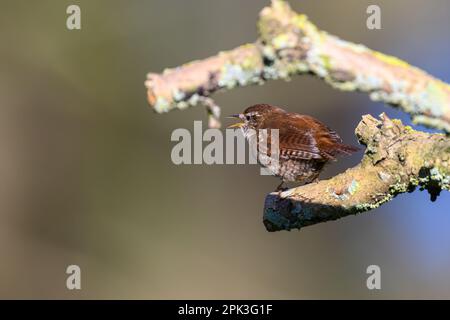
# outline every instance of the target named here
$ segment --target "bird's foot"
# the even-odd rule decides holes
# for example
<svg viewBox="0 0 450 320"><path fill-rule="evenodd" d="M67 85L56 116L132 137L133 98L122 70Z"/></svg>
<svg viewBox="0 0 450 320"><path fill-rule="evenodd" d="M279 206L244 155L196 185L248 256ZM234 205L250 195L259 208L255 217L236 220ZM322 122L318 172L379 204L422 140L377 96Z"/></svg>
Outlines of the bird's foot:
<svg viewBox="0 0 450 320"><path fill-rule="evenodd" d="M277 192L279 197L280 197L282 192L288 189L288 187L283 187L284 181L282 181L277 187L275 190L275 192Z"/></svg>

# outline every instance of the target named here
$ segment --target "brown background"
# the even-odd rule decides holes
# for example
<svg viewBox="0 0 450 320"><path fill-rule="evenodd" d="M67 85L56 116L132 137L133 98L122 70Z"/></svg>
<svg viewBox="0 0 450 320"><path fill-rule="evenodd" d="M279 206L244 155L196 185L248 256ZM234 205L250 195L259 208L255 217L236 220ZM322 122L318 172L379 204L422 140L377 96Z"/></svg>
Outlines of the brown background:
<svg viewBox="0 0 450 320"><path fill-rule="evenodd" d="M450 298L450 196L446 193L433 204L425 192L404 195L372 212L306 228L300 231L267 233L262 223L263 198L279 184L276 178L258 175L258 167L249 165L208 166L204 165L176 166L171 163L171 132L177 128L193 129L193 120L204 120L205 110L197 108L160 115L153 113L147 105L143 83L146 73L208 56L255 39L257 14L269 1L210 1L204 0L132 1L2 1L0 15L0 298L445 298ZM291 0L294 9L305 13L320 27L341 37L402 58L450 82L449 58L450 1L335 1ZM397 111L369 101L367 95L335 91L315 77L303 76L288 82L270 82L264 86L239 89L214 96L225 114L236 113L251 104L263 102L285 106L288 110L313 115L338 131L347 143L355 144L354 128L363 114L386 111L390 116L410 120ZM82 268L82 291L75 292L65 289L65 268L72 263ZM65 8L70 4L80 4L82 12L82 31L67 31ZM367 291L365 269L370 264L380 265L382 273L382 291ZM371 31L366 28L366 7L374 2L382 8L382 30ZM357 163L361 157L360 153L330 166L323 177L329 176Z"/></svg>

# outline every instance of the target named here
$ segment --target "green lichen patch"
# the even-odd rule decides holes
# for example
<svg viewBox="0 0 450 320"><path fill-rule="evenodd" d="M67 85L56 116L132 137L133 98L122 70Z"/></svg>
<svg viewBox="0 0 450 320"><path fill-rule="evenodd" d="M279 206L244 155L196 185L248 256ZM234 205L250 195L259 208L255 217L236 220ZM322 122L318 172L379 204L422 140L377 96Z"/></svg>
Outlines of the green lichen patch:
<svg viewBox="0 0 450 320"><path fill-rule="evenodd" d="M161 97L157 97L157 98L153 106L153 108L156 112L160 113L167 112L175 106L165 99L166 98Z"/></svg>
<svg viewBox="0 0 450 320"><path fill-rule="evenodd" d="M394 66L404 68L411 68L411 66L406 62L400 59L393 56L390 56L377 51L372 51L373 55L378 59L392 66Z"/></svg>
<svg viewBox="0 0 450 320"><path fill-rule="evenodd" d="M354 195L357 192L359 185L358 183L354 178L348 187L347 190L347 191L350 195Z"/></svg>

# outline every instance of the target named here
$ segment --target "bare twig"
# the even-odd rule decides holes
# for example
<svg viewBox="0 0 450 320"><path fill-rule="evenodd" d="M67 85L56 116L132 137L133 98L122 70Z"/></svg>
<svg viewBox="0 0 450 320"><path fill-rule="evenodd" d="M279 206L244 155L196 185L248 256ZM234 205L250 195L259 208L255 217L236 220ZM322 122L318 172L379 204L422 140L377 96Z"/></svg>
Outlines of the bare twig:
<svg viewBox="0 0 450 320"><path fill-rule="evenodd" d="M243 45L230 51L222 52L205 60L195 61L173 69L167 69L161 74L150 73L147 77L148 101L157 112L165 112L175 108L185 108L191 105L196 105L200 101L199 97L206 97L219 90L229 90L241 85L261 84L270 79L288 79L291 75L311 73L323 79L337 89L349 91L360 91L368 93L372 99L394 105L411 115L415 123L450 132L450 85L439 80L399 59L369 49L364 46L345 41L318 29L305 15L295 13L285 1L273 0L272 6L264 8L261 12L258 24L259 38L255 43Z"/></svg>
<svg viewBox="0 0 450 320"><path fill-rule="evenodd" d="M208 127L211 128L220 128L221 126L220 118L221 110L219 106L211 98L203 96L199 98L201 102L206 108L207 113L208 117Z"/></svg>

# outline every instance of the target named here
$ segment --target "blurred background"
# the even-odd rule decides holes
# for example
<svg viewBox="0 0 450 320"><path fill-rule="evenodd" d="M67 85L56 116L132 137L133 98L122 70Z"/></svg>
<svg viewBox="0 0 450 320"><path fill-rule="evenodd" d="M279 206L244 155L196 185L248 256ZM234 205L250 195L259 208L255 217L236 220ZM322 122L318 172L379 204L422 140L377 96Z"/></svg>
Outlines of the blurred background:
<svg viewBox="0 0 450 320"><path fill-rule="evenodd" d="M402 195L377 210L305 228L300 231L268 233L262 223L263 198L280 183L276 178L260 175L256 165L174 165L171 161L171 132L177 128L193 129L193 120L206 120L203 107L159 115L149 108L143 83L147 72L157 72L255 40L258 13L269 1L150 0L40 1L2 1L0 13L0 298L99 298L152 299L241 298L245 299L360 298L450 298L450 193L444 192L433 204L425 191ZM445 81L450 82L449 56L450 2L445 0L346 1L289 0L293 8L308 15L319 27L343 38L404 59ZM379 115L383 111L408 123L409 118L396 110L370 101L366 94L338 92L314 77L300 76L290 82L272 81L263 86L246 87L213 96L226 114L237 113L252 104L262 102L285 106L288 110L315 116L339 132L347 143L357 144L353 131L363 114ZM82 28L79 32L66 29L66 9L71 3L81 6ZM382 30L366 29L366 9L371 3L381 6ZM66 267L72 264L80 265L82 290L66 290ZM381 290L369 291L366 287L366 267L372 264L381 266ZM326 178L359 163L361 152L331 165L321 178Z"/></svg>

